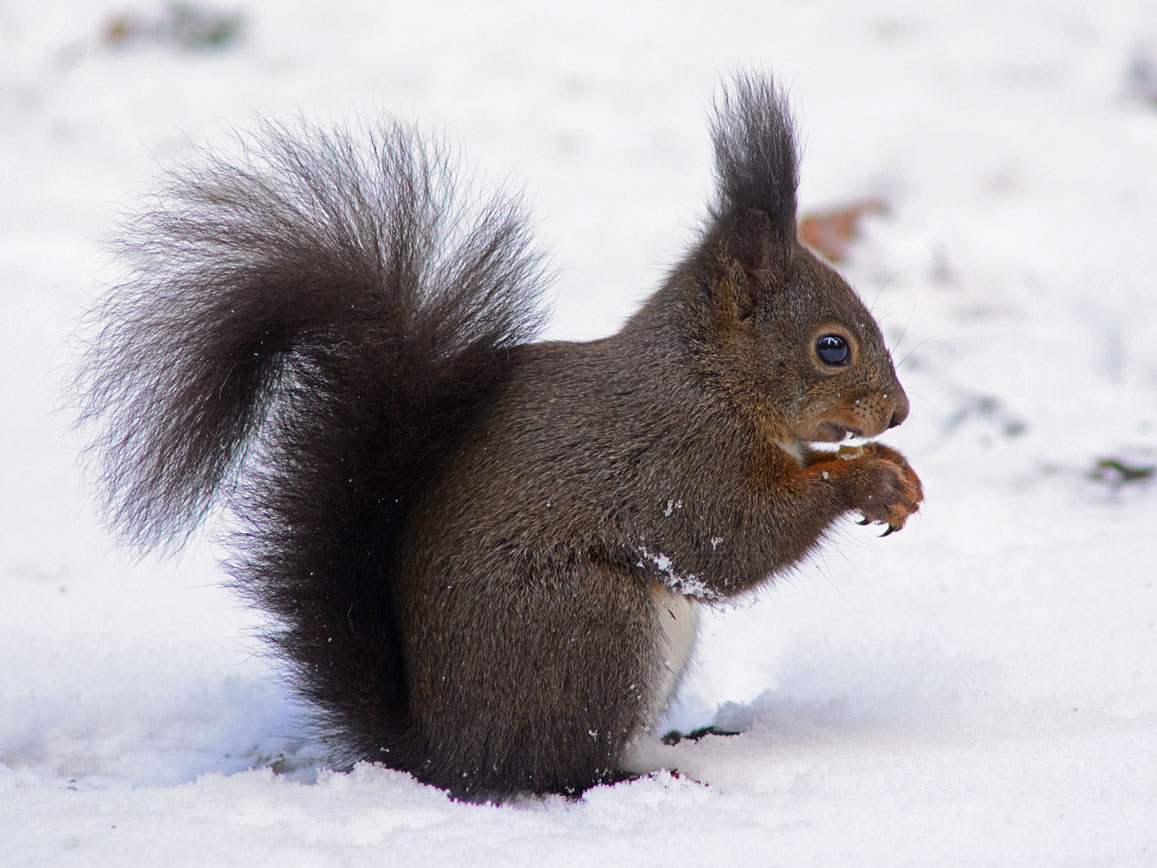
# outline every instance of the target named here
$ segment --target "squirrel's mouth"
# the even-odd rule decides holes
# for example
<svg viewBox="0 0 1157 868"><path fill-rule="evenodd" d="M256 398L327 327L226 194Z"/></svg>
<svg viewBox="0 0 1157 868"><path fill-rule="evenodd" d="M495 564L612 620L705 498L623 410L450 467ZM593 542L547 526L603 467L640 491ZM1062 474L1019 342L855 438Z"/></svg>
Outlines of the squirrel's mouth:
<svg viewBox="0 0 1157 868"><path fill-rule="evenodd" d="M887 424L877 424L877 418L868 414L862 414L834 410L811 417L793 430L793 449L797 451L811 447L834 446L850 440L867 440L877 436L887 429Z"/></svg>
<svg viewBox="0 0 1157 868"><path fill-rule="evenodd" d="M822 421L817 426L810 441L821 443L838 443L847 439L861 438L865 435L860 429L839 423L828 421Z"/></svg>
<svg viewBox="0 0 1157 868"><path fill-rule="evenodd" d="M845 441L864 438L861 429L835 422L821 421L816 424L804 435L790 442L779 442L779 446L803 465L806 449L820 447L818 451L836 453L835 449L829 448L835 444L839 444Z"/></svg>

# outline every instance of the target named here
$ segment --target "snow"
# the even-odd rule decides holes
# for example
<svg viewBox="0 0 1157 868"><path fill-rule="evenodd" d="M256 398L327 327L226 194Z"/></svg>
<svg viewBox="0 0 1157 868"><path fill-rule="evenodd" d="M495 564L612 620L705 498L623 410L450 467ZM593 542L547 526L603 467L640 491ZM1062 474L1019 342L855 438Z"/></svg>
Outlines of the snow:
<svg viewBox="0 0 1157 868"><path fill-rule="evenodd" d="M639 553L643 559L638 565L642 567L648 562L654 566L662 575L661 581L664 586L696 600L709 601L716 599L717 595L698 575L691 573L684 574L677 571L670 557L661 553L653 553L644 547L640 547Z"/></svg>
<svg viewBox="0 0 1157 868"><path fill-rule="evenodd" d="M0 455L0 863L17 866L278 865L1157 865L1157 491L1153 479L1132 480L1100 459L1142 469L1157 464L1157 108L1157 6L1147 0L1070 4L1050 0L713 3L372 3L238 2L243 37L216 49L189 50L154 33L110 47L102 37L118 14L156 21L161 6L94 0L8 0L0 15ZM118 271L100 241L115 217L193 142L218 140L259 114L337 118L385 107L451 135L490 181L525 186L560 274L551 335L586 339L611 332L652 288L697 226L711 182L705 110L716 82L744 62L766 66L790 87L806 146L801 197L804 212L869 198L886 201L888 213L870 216L844 270L883 324L913 406L910 420L884 439L907 453L927 489L926 507L888 540L843 521L819 557L750 600L705 616L696 666L667 722L687 731L710 723L743 733L656 749L679 772L589 791L581 801L529 800L501 807L460 805L404 775L370 765L334 775L252 635L259 621L219 586L212 547L198 543L175 562L129 559L102 533L83 489L61 391L76 314Z"/></svg>

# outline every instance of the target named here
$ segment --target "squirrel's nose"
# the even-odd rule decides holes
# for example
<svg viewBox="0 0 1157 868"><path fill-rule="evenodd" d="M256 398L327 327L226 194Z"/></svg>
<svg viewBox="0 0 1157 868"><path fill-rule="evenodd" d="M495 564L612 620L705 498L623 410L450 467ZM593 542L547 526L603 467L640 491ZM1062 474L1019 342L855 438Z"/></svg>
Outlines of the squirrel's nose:
<svg viewBox="0 0 1157 868"><path fill-rule="evenodd" d="M906 394L900 389L894 400L894 410L887 428L894 428L904 422L909 413L909 403Z"/></svg>

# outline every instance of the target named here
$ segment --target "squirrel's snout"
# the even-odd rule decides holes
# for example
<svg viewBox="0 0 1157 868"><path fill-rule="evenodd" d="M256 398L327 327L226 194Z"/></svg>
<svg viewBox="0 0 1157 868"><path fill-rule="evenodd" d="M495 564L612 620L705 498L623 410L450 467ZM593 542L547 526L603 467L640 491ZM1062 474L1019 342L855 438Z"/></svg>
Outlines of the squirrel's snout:
<svg viewBox="0 0 1157 868"><path fill-rule="evenodd" d="M868 396L856 399L847 416L837 416L832 419L862 437L873 438L903 423L909 415L909 402L905 392L897 385L887 391L878 391Z"/></svg>
<svg viewBox="0 0 1157 868"><path fill-rule="evenodd" d="M893 412L888 427L889 429L897 427L905 421L909 414L910 406L906 395L901 389L898 395L895 396L895 400Z"/></svg>

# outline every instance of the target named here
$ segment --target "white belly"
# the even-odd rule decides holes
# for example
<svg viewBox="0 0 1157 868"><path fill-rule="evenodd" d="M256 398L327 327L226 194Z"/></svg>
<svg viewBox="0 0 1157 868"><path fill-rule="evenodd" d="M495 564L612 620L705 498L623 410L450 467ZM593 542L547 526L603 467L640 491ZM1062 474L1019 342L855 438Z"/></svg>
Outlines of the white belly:
<svg viewBox="0 0 1157 868"><path fill-rule="evenodd" d="M694 650L700 605L688 597L674 593L656 583L652 598L662 635L659 642L662 664L650 721L629 742L619 760L618 767L623 771L642 775L670 767L672 748L663 744L648 732L649 727L657 721L672 700L688 667Z"/></svg>
<svg viewBox="0 0 1157 868"><path fill-rule="evenodd" d="M670 592L663 588L655 591L653 601L662 631L661 650L663 666L660 682L657 686L655 714L656 719L661 715L673 698L691 659L696 639L699 611L699 604L691 599L680 594Z"/></svg>

